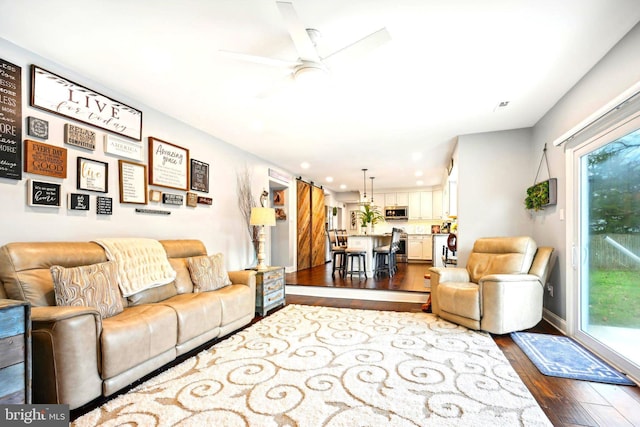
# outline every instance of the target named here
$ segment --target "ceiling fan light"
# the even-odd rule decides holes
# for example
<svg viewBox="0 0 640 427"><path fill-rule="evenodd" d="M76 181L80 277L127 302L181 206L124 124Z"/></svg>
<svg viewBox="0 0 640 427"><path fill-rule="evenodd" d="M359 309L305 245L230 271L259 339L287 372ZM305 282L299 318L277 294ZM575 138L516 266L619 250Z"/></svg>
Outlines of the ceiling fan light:
<svg viewBox="0 0 640 427"><path fill-rule="evenodd" d="M297 68L294 72L294 77L296 82L300 82L303 84L311 84L319 82L324 80L327 74L326 69L319 66L309 65L304 65Z"/></svg>

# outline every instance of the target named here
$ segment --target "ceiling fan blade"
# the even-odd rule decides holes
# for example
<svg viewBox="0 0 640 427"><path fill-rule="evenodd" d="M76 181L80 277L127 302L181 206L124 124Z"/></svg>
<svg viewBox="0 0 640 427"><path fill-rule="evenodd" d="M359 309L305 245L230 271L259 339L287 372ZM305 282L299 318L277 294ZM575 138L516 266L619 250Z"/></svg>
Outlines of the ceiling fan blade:
<svg viewBox="0 0 640 427"><path fill-rule="evenodd" d="M293 68L297 66L303 64L298 61L290 61L273 58L241 53L223 50L219 50L218 52L223 55L237 60L271 66Z"/></svg>
<svg viewBox="0 0 640 427"><path fill-rule="evenodd" d="M277 1L276 4L283 18L288 31L293 41L299 56L303 60L314 62L319 62L320 58L316 50L313 42L310 38L304 26L301 22L298 15L291 2Z"/></svg>
<svg viewBox="0 0 640 427"><path fill-rule="evenodd" d="M254 95L256 99L264 100L272 97L282 93L291 86L294 81L293 74L289 73L273 83L270 87L263 90Z"/></svg>
<svg viewBox="0 0 640 427"><path fill-rule="evenodd" d="M379 30L323 58L323 62L329 67L341 64L344 62L356 61L363 58L379 47L388 42L391 41L391 36L385 27Z"/></svg>

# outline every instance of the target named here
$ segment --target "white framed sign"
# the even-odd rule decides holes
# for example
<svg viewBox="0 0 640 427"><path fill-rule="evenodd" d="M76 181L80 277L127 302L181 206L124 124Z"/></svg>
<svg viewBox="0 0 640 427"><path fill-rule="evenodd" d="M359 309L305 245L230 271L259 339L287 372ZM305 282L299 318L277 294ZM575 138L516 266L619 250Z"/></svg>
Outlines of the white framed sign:
<svg viewBox="0 0 640 427"><path fill-rule="evenodd" d="M155 185L186 191L188 190L189 150L176 145L153 137L149 137L149 167L150 185Z"/></svg>
<svg viewBox="0 0 640 427"><path fill-rule="evenodd" d="M32 64L31 69L31 105L35 107L125 136L142 141L142 112L134 108L112 99Z"/></svg>
<svg viewBox="0 0 640 427"><path fill-rule="evenodd" d="M147 172L146 165L127 161L125 160L119 160L120 203L147 204L148 200L147 195L147 189L148 185L147 178Z"/></svg>
<svg viewBox="0 0 640 427"><path fill-rule="evenodd" d="M104 152L110 154L131 159L139 162L143 161L143 147L141 142L127 140L108 134L104 134Z"/></svg>
<svg viewBox="0 0 640 427"><path fill-rule="evenodd" d="M107 193L108 191L108 164L105 162L81 157L77 157L77 189Z"/></svg>

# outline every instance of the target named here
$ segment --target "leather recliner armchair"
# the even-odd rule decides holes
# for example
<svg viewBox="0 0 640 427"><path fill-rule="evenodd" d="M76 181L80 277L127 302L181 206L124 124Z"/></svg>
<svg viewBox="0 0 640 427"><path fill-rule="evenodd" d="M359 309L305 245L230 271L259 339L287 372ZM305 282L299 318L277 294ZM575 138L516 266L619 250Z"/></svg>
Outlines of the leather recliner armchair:
<svg viewBox="0 0 640 427"><path fill-rule="evenodd" d="M431 294L432 312L442 318L472 329L485 331L496 334L504 334L533 327L542 319L544 286L546 282L553 248L549 247L538 247L531 237L495 237L478 239L475 243L465 268L431 268Z"/></svg>

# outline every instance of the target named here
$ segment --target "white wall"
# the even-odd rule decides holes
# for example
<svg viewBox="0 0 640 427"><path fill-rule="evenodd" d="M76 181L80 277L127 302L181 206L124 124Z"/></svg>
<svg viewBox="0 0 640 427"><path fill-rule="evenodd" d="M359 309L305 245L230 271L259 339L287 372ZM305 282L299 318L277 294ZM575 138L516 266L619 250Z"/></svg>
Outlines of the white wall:
<svg viewBox="0 0 640 427"><path fill-rule="evenodd" d="M236 189L236 173L247 167L252 173L252 186L257 201L262 188L269 188L268 170L271 165L260 159L123 95L101 86L84 77L0 39L0 54L3 59L22 67L22 95L24 124L29 115L49 121L49 139L41 142L56 146L63 146L68 150L67 179L60 179L24 173L21 181L0 178L0 216L2 223L0 245L14 241L87 241L95 238L117 236L137 236L163 239L180 238L194 238L202 240L210 253L223 252L229 269L247 268L254 258L248 230L238 208ZM103 131L99 129L30 107L30 64L34 64L138 109L143 111L143 144L146 158L147 136L153 136L189 149L191 157L210 164L210 192L199 194L213 198L213 206L200 205L196 208L149 203L145 208L171 211L170 215L137 214L134 209L142 205L119 204L118 158L104 153L102 145ZM87 212L68 211L65 198L63 207L57 209L27 206L27 178L34 178L62 183L63 194L70 192L82 192L91 194L91 210ZM76 160L78 156L104 161L109 164L108 194L76 191ZM63 144L64 123L72 123L95 131L97 135L97 148L94 152ZM113 198L113 216L96 215L95 203L97 194ZM180 194L185 192L157 187L150 188ZM37 140L28 136L25 130L22 137Z"/></svg>
<svg viewBox="0 0 640 427"><path fill-rule="evenodd" d="M555 105L533 128L533 149L535 153L540 153L546 143L551 172L558 178L558 205L554 208L545 210L542 214L535 216L533 226L534 236L538 243L553 246L558 257L558 261L552 273L551 280L554 285L554 297L545 292L545 308L562 319L566 319L566 289L568 285L566 265L567 259L566 222L561 220L561 210L568 217L571 213L565 211L567 195L565 190L567 179L565 172L565 156L563 147L553 147L552 142L566 132L640 80L640 24L638 24Z"/></svg>
<svg viewBox="0 0 640 427"><path fill-rule="evenodd" d="M459 136L457 147L458 181L458 251L459 265L465 266L474 241L482 237L532 235L532 224L524 207L524 200L527 188L531 185L535 174L529 173L534 156L531 149L531 129L523 129Z"/></svg>

